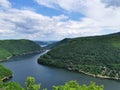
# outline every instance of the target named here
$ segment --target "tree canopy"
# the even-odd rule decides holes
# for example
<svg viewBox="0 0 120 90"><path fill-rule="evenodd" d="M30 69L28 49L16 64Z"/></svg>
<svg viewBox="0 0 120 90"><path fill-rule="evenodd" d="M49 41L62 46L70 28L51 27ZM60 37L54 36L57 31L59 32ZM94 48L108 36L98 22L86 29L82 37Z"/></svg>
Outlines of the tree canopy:
<svg viewBox="0 0 120 90"><path fill-rule="evenodd" d="M120 34L112 34L110 35L99 36L87 37L83 37L71 39L65 39L59 42L60 43L56 46L50 51L46 54L42 56L38 59L38 63L42 64L47 65L64 68L75 71L86 73L90 75L94 75L99 77L100 76L116 79L120 79L120 42Z"/></svg>
<svg viewBox="0 0 120 90"><path fill-rule="evenodd" d="M22 40L0 40L0 61L7 59L8 59L12 56L20 55L23 54L27 53L34 52L42 50L42 49L39 45L32 41L28 40L20 39Z"/></svg>
<svg viewBox="0 0 120 90"><path fill-rule="evenodd" d="M40 84L36 84L35 79L34 77L28 77L25 83L26 87L25 88L21 87L19 83L15 82L10 82L2 83L4 82L0 81L0 90L47 90L47 88L43 89L40 88ZM65 84L65 85L54 86L53 85L52 90L104 90L104 89L103 85L97 85L93 82L90 83L90 85L84 85L86 84L82 85L79 85L78 82L71 80L73 81L70 81L66 83Z"/></svg>

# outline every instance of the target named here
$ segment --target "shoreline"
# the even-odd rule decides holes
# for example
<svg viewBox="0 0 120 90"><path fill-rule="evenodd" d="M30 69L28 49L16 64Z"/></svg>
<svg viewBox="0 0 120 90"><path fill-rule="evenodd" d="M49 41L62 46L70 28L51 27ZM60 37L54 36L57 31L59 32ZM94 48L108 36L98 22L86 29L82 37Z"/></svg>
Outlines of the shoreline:
<svg viewBox="0 0 120 90"><path fill-rule="evenodd" d="M13 76L13 75L9 76L5 76L4 78L0 79L4 82L11 79Z"/></svg>
<svg viewBox="0 0 120 90"><path fill-rule="evenodd" d="M15 56L20 56L28 54L37 53L44 52L44 50L36 50L38 51L33 51L25 53L24 53L17 55L12 56L14 55L12 55L3 60L0 60L0 62L4 62L9 60L11 58ZM4 82L11 79L13 77L13 73L11 76L6 76L1 79L3 82Z"/></svg>
<svg viewBox="0 0 120 90"><path fill-rule="evenodd" d="M105 79L114 80L120 80L120 78L111 77L107 76L97 75L90 73L79 70L79 71L74 70L66 68L63 68L69 70L69 71L73 71L84 74L90 76L97 78Z"/></svg>
<svg viewBox="0 0 120 90"><path fill-rule="evenodd" d="M44 50L36 50L38 51L33 51L25 53L14 55L12 55L8 57L5 58L7 59L0 60L0 62L8 61L10 59L15 56L20 56L28 54L37 53L44 52Z"/></svg>
<svg viewBox="0 0 120 90"><path fill-rule="evenodd" d="M44 64L43 63L39 63L37 64L45 65L51 67L64 69L72 72L75 72L87 75L93 77L103 79L116 80L120 80L120 78L111 77L107 76L103 76L99 74L97 75L83 71L79 70L80 71L76 70L72 70L72 68L59 67L57 66Z"/></svg>

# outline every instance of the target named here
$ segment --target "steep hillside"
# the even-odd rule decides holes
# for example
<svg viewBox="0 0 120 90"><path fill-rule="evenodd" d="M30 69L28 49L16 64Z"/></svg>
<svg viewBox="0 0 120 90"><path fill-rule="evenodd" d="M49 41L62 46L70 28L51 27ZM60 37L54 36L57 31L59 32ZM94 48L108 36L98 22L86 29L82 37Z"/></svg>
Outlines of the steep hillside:
<svg viewBox="0 0 120 90"><path fill-rule="evenodd" d="M59 43L59 44L46 54L40 57L38 61L38 63L52 66L64 68L71 70L72 70L84 73L90 75L98 77L106 78L119 79L120 79L120 37L119 33L115 33L117 34L113 34L101 36L87 37L83 37L71 39L65 39Z"/></svg>
<svg viewBox="0 0 120 90"><path fill-rule="evenodd" d="M28 40L22 40L24 39L20 40L0 40L0 60L2 60L10 58L12 56L20 55L23 54L27 53L34 52L42 50L42 48L37 44L32 41Z"/></svg>
<svg viewBox="0 0 120 90"><path fill-rule="evenodd" d="M3 66L1 64L0 66L0 80L2 80L9 79L12 75L13 74L12 71L11 71Z"/></svg>

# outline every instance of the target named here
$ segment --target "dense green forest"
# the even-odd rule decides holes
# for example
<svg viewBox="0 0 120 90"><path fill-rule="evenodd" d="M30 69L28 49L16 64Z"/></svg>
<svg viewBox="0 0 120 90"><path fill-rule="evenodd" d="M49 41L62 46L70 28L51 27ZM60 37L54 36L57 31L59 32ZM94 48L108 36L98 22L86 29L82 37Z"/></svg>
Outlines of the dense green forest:
<svg viewBox="0 0 120 90"><path fill-rule="evenodd" d="M2 80L9 79L12 75L13 74L12 71L6 68L2 65L0 65L0 80Z"/></svg>
<svg viewBox="0 0 120 90"><path fill-rule="evenodd" d="M40 84L36 84L35 79L32 77L28 77L25 83L25 88L21 87L19 83L15 82L10 82L2 83L4 82L0 81L0 90L47 90L47 88L43 89L41 89L41 85ZM64 84L66 85L54 86L53 85L52 90L102 90L105 88L101 85L97 85L93 82L89 83L91 84L87 86L88 85L80 85L75 81L71 81L66 83Z"/></svg>
<svg viewBox="0 0 120 90"><path fill-rule="evenodd" d="M28 40L20 39L22 40L0 40L0 61L3 60L8 59L13 56L19 55L27 53L34 52L42 50L42 49L39 45L32 41Z"/></svg>
<svg viewBox="0 0 120 90"><path fill-rule="evenodd" d="M116 33L116 34L105 35L101 36L83 37L71 39L65 39L61 41L50 51L46 54L42 56L38 59L38 63L46 65L48 65L63 68L67 68L65 69L81 72L90 75L103 78L120 79L120 33Z"/></svg>

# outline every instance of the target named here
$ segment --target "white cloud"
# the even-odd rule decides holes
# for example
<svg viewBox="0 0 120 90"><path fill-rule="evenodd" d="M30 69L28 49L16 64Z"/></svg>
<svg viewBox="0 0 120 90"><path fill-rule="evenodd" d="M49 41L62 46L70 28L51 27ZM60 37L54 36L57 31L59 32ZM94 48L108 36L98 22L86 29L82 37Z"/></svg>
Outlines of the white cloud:
<svg viewBox="0 0 120 90"><path fill-rule="evenodd" d="M57 30L57 24L61 22L61 23L65 22L63 21L69 18L68 17L63 15L50 17L41 15L42 14L38 14L30 10L20 10L12 8L4 12L2 11L0 11L0 34L1 36L5 36L7 35L11 37L11 35L14 39L15 37L18 38L37 39L45 39L43 38L47 39L50 35L50 38L48 39L51 39L55 37L53 36L58 36L59 28ZM63 36L61 34L60 36L55 38L55 39L59 39Z"/></svg>
<svg viewBox="0 0 120 90"><path fill-rule="evenodd" d="M41 14L36 13L35 11L27 8L25 9L18 9L12 8L11 3L6 0L0 0L0 10L0 36L3 38L24 38L29 39L48 40L53 40L62 39L66 37L76 37L83 36L96 35L108 33L112 32L116 32L120 31L120 18L119 20L120 12L120 8L118 7L106 7L106 4L101 2L100 0L92 0L92 2L89 0L43 0L36 0L39 4L52 8L56 9L61 10L61 9L71 13L74 12L81 13L85 15L80 21L76 21L72 20L67 16L63 15L55 16L49 17L51 16L45 16ZM3 3L4 1L4 5Z"/></svg>
<svg viewBox="0 0 120 90"><path fill-rule="evenodd" d="M74 11L78 12L78 9L83 9L82 5L85 3L83 2L87 0L81 1L83 0L43 0L45 1L41 0L35 0L38 4L43 5L47 7L57 9L61 9L66 10L71 12Z"/></svg>
<svg viewBox="0 0 120 90"><path fill-rule="evenodd" d="M109 8L111 6L120 7L120 0L101 0L105 3L106 3L106 4Z"/></svg>
<svg viewBox="0 0 120 90"><path fill-rule="evenodd" d="M92 30L91 31L97 27L97 28L101 29L102 33L103 31L104 30L113 29L113 33L115 29L115 31L120 31L120 18L119 20L120 12L120 7L114 7L114 4L113 6L112 4L116 3L120 3L118 0L105 0L106 2L107 3L103 3L103 0L91 0L93 1L89 0L51 0L53 1L49 0L35 0L39 3L38 4L46 6L46 7L51 6L53 8L58 9L60 8L64 10L69 12L73 12L82 13L85 17L81 19L83 20L78 22L81 22L79 23L86 27L90 27L88 28ZM106 7L106 5L110 3L111 1L112 3L111 4L112 5L111 7ZM52 1L51 2L51 3L48 2ZM89 28L92 27L94 28Z"/></svg>
<svg viewBox="0 0 120 90"><path fill-rule="evenodd" d="M0 9L1 7L10 8L11 7L11 3L9 1L5 0L0 0Z"/></svg>

